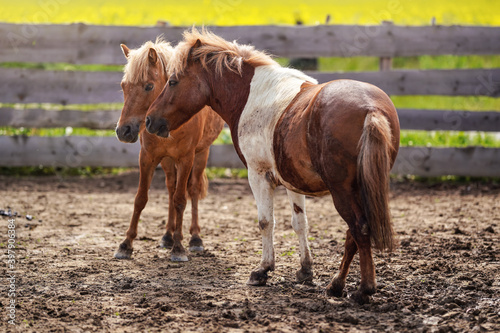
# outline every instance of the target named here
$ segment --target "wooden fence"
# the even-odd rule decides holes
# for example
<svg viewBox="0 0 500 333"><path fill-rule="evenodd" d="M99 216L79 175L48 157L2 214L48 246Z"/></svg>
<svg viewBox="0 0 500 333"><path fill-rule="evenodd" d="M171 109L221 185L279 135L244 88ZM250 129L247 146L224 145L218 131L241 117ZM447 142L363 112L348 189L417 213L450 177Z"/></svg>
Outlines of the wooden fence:
<svg viewBox="0 0 500 333"><path fill-rule="evenodd" d="M392 70L388 67L391 57L427 55L483 55L500 54L500 27L444 26L409 27L384 24L379 26L343 26L325 25L309 27L298 26L214 27L210 29L227 39L252 44L275 55L292 58L303 57L310 58L336 56L375 56L381 59L381 71L335 73L307 72L321 82L342 78L348 78L373 83L392 95L500 96L500 69L432 70ZM36 69L0 68L0 103L11 103L15 106L0 108L0 126L49 128L54 127L84 127L94 129L114 129L120 110L104 111L97 107L90 111L69 110L72 104L123 103L123 98L119 84L123 74L118 72L55 71ZM0 62L46 62L80 64L125 64L119 44L123 42L134 49L147 40L153 40L161 34L174 44L179 40L184 29L179 27L136 27L73 25L32 25L0 24ZM139 144L125 144L112 137L16 137L0 136L0 166L44 165L49 166L137 166ZM500 176L500 149L478 147L458 148L402 147L393 172L399 174L412 174L426 176L453 175L484 176ZM440 110L399 109L401 129L479 131L500 132L500 113L495 110L481 112ZM242 167L232 146L212 146L209 166ZM48 110L39 103L63 105L63 110Z"/></svg>

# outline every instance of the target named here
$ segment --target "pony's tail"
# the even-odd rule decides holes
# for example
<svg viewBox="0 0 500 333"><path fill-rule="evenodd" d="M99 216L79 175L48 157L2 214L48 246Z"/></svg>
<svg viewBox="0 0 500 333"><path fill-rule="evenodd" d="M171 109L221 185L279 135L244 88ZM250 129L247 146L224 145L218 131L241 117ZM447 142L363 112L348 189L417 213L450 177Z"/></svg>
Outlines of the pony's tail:
<svg viewBox="0 0 500 333"><path fill-rule="evenodd" d="M207 175L205 170L204 170L202 175L202 179L199 181L201 182L200 187L200 193L199 198L200 200L205 198L207 195L208 191L208 187L209 183Z"/></svg>
<svg viewBox="0 0 500 333"><path fill-rule="evenodd" d="M390 154L392 149L392 137L390 125L386 117L376 110L369 111L365 119L363 130L359 143L358 170L357 178L361 189L361 196L365 217L368 223L372 246L380 250L386 249L390 252L394 250L395 244L388 201L389 191L389 174L391 166Z"/></svg>

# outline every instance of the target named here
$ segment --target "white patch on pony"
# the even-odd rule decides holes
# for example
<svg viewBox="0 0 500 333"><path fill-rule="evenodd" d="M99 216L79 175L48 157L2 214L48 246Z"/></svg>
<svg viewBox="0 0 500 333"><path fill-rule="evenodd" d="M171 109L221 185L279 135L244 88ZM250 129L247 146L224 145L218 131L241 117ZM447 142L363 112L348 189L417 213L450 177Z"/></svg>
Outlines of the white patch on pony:
<svg viewBox="0 0 500 333"><path fill-rule="evenodd" d="M299 241L300 255L300 259L302 267L307 269L311 269L312 263L312 258L308 242L308 223L306 215L305 200L305 196L301 194L296 193L288 189L287 188L287 193L292 211L292 226L298 237ZM294 206L300 209L298 212Z"/></svg>
<svg viewBox="0 0 500 333"><path fill-rule="evenodd" d="M275 176L279 176L276 167L273 150L273 141L274 133L277 122L284 111L293 99L299 92L302 85L306 80L317 84L316 80L297 70L282 67L274 65L267 66L259 66L255 68L255 72L251 82L250 91L245 107L241 115L238 126L238 137L240 149L248 165L248 169L253 168L259 174L271 171Z"/></svg>

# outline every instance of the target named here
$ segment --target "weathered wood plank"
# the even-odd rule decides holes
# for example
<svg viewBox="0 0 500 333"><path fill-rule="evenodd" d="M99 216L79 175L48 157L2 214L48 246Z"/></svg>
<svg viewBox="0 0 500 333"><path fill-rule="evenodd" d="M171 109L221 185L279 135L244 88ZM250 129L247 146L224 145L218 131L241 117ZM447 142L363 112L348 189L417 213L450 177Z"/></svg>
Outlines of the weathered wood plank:
<svg viewBox="0 0 500 333"><path fill-rule="evenodd" d="M133 167L138 166L138 155L140 148L140 143L130 144L120 143L117 138L113 137L37 137L15 136L0 136L0 151L2 151L2 157L0 163L4 166L34 166L38 165L58 167L103 166L101 167Z"/></svg>
<svg viewBox="0 0 500 333"><path fill-rule="evenodd" d="M50 71L27 69L0 68L0 102L5 103L52 103L65 105L70 104L83 104L123 102L123 96L120 85L123 73L117 72L93 72L71 71Z"/></svg>
<svg viewBox="0 0 500 333"><path fill-rule="evenodd" d="M0 161L0 166L39 166L37 165L60 167L100 166L105 167L138 167L138 156L141 145L137 142L133 144L121 143L116 137L79 137L75 136L63 137L36 137L14 136L0 136L0 150L2 154ZM222 145L218 146L212 146L207 166L218 166L234 168L244 168L243 164L239 159L232 145Z"/></svg>
<svg viewBox="0 0 500 333"><path fill-rule="evenodd" d="M396 162L392 170L392 174L407 175L415 175L427 177L432 177L449 175L479 177L500 177L500 148L494 148L477 147L457 148L407 147L402 147L399 152Z"/></svg>
<svg viewBox="0 0 500 333"><path fill-rule="evenodd" d="M490 111L465 111L443 110L431 110L409 109L398 109L398 113L401 129L422 130L439 130L462 131L473 131L500 132L500 112Z"/></svg>
<svg viewBox="0 0 500 333"><path fill-rule="evenodd" d="M258 49L262 49L278 56L287 57L300 57L339 56L343 57L360 56L393 57L406 56L453 54L457 55L474 54L500 54L500 27L462 26L402 26L390 25L368 26L342 25L318 25L316 26L253 26L209 27L209 29L227 39L252 44ZM121 64L126 63L118 44L124 43L132 47L137 47L147 40L153 40L162 33L166 39L175 43L180 39L185 27L147 27L105 26L78 24L62 25L33 25L1 23L0 28L0 61L49 62Z"/></svg>
<svg viewBox="0 0 500 333"><path fill-rule="evenodd" d="M120 116L120 110L100 111L101 110L91 111L61 110L60 111L39 109L25 109L21 110L8 108L0 108L0 126L35 128L76 127L81 127L93 129L115 129L118 120ZM401 129L424 130L480 131L491 132L500 132L500 112L490 111L475 112L471 111L433 110L407 109L399 109L398 113Z"/></svg>
<svg viewBox="0 0 500 333"><path fill-rule="evenodd" d="M500 69L467 69L463 70L397 70L378 72L360 72L330 73L308 72L320 82L326 82L338 79L352 79L370 83L376 85L390 95L436 95L459 96L481 96L500 97Z"/></svg>
<svg viewBox="0 0 500 333"><path fill-rule="evenodd" d="M68 167L91 166L116 167L134 167L138 165L138 155L140 148L139 143L131 144L120 143L115 137L15 137L1 136L0 141L0 150L2 154L0 161L0 166L61 166ZM428 176L454 175L486 177L500 177L500 149L479 147L455 148L402 147L393 169L393 174ZM212 146L209 159L209 166L228 167L243 167L232 146L223 145L221 146Z"/></svg>
<svg viewBox="0 0 500 333"><path fill-rule="evenodd" d="M38 109L22 109L0 108L0 126L20 127L31 128L43 128L70 127L80 127L92 129L114 129L120 116L121 110L97 111L59 110L61 111Z"/></svg>
<svg viewBox="0 0 500 333"><path fill-rule="evenodd" d="M0 103L52 103L65 105L70 104L103 103L123 102L123 96L119 85L123 73L117 72L49 71L29 69L0 68ZM382 72L364 72L330 73L308 72L321 82L339 79L352 79L372 83L391 95L430 95L483 96L500 97L500 69L468 69L466 70L398 70Z"/></svg>

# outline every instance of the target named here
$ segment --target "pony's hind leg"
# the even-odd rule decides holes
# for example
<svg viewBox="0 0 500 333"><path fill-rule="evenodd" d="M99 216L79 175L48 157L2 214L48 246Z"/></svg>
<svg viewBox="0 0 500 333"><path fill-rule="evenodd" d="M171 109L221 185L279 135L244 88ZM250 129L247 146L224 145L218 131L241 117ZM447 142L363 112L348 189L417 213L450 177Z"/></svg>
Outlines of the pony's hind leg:
<svg viewBox="0 0 500 333"><path fill-rule="evenodd" d="M122 259L128 259L131 257L133 250L132 244L137 235L138 222L142 211L146 205L148 198L148 192L153 174L158 161L154 160L143 150L141 150L139 158L140 172L140 177L139 184L134 204L134 210L129 227L126 233L126 238L120 245L114 255L115 258Z"/></svg>
<svg viewBox="0 0 500 333"><path fill-rule="evenodd" d="M297 235L299 240L300 256L301 269L296 273L297 281L300 282L312 281L313 277L312 264L313 263L307 237L308 235L308 224L305 207L305 196L294 192L287 189L287 193L292 210L292 226Z"/></svg>
<svg viewBox="0 0 500 333"><path fill-rule="evenodd" d="M188 192L191 199L192 213L192 219L190 229L191 238L189 244L189 251L203 251L204 249L202 240L200 236L200 232L198 208L198 201L202 199L206 196L208 188L208 179L206 175L205 170L209 153L209 148L196 153L192 171L188 183Z"/></svg>
<svg viewBox="0 0 500 333"><path fill-rule="evenodd" d="M349 271L349 268L354 256L357 252L357 246L349 230L347 230L346 235L345 247L345 251L339 268L339 272L337 276L331 282L326 288L326 291L329 296L333 296L340 297L344 295L343 291L345 286L346 279Z"/></svg>
<svg viewBox="0 0 500 333"><path fill-rule="evenodd" d="M173 241L174 241L171 253L171 261L189 261L185 250L182 244L183 236L182 230L183 222L183 216L187 201L186 195L187 193L187 184L192 169L194 158L194 154L188 154L176 162L177 172L177 184L173 199L175 214L175 230L173 236Z"/></svg>
<svg viewBox="0 0 500 333"><path fill-rule="evenodd" d="M327 292L335 293L345 281L343 275L347 275L349 264L357 250L359 251L361 280L359 288L352 296L357 302L361 304L369 302L369 296L375 293L376 289L375 274L375 269L373 261L371 246L370 235L367 221L362 211L359 201L354 193L354 187L349 185L342 188L331 191L335 206L342 217L348 224L351 237L346 237L346 252L343 259L338 279L334 279L327 290Z"/></svg>
<svg viewBox="0 0 500 333"><path fill-rule="evenodd" d="M252 271L247 284L255 286L261 286L266 284L268 277L268 272L273 271L275 267L274 243L274 228L275 224L273 208L274 191L275 187L264 174L257 173L253 168L249 168L248 173L249 182L257 204L258 212L258 223L261 231L263 247L261 264Z"/></svg>
<svg viewBox="0 0 500 333"><path fill-rule="evenodd" d="M164 157L161 162L162 169L163 169L166 177L165 182L167 187L169 199L168 212L168 221L166 225L166 231L162 238L160 242L160 247L170 249L173 247L173 234L175 230L175 221L176 213L174 205L174 195L176 188L177 177L175 163L173 159L169 157Z"/></svg>

